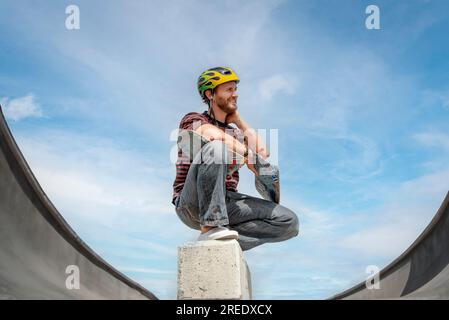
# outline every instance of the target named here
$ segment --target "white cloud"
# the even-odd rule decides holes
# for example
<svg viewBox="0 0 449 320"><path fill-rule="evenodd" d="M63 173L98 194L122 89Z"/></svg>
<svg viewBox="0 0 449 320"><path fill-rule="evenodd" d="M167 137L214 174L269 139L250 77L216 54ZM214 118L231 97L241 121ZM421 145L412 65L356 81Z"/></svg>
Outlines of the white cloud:
<svg viewBox="0 0 449 320"><path fill-rule="evenodd" d="M3 107L6 118L16 121L31 117L42 117L42 111L38 103L35 102L35 97L31 94L23 97L17 98L10 100L9 98L5 97L0 98L0 104Z"/></svg>
<svg viewBox="0 0 449 320"><path fill-rule="evenodd" d="M423 132L414 135L413 138L425 146L439 148L439 149L449 151L449 135L444 133L436 132Z"/></svg>
<svg viewBox="0 0 449 320"><path fill-rule="evenodd" d="M43 130L28 136L16 135L17 141L39 182L50 199L71 224L81 220L90 221L94 229L97 224L103 227L120 228L129 231L138 231L147 230L148 234L153 233L154 239L168 237L189 237L186 227L176 221L177 217L171 202L172 187L175 171L167 156L153 154L142 145L140 150L134 150L111 138L102 138L84 133L72 133L68 131L50 130ZM149 244L147 248L152 251L159 249Z"/></svg>
<svg viewBox="0 0 449 320"><path fill-rule="evenodd" d="M375 259L386 257L394 257L399 252L410 245L412 240L416 237L416 224L409 221L405 217L401 217L401 219L393 218L384 225L360 231L352 234L346 237L342 240L341 245L347 249L356 251L372 258ZM370 221L367 219L366 223L369 225Z"/></svg>
<svg viewBox="0 0 449 320"><path fill-rule="evenodd" d="M278 94L283 93L291 95L295 93L296 88L298 85L298 81L296 77L290 75L282 74L277 74L262 80L259 83L259 94L263 100L267 101L271 99Z"/></svg>
<svg viewBox="0 0 449 320"><path fill-rule="evenodd" d="M317 245L321 245L326 242L325 238L329 240L342 223L334 218L335 212L328 208L321 208L309 205L302 200L299 200L297 195L288 194L284 191L282 198L282 204L294 211L298 216L300 222L299 233L299 238L292 241L306 241L311 244ZM309 261L310 259L303 257L300 261Z"/></svg>
<svg viewBox="0 0 449 320"><path fill-rule="evenodd" d="M341 181L349 182L353 183L369 179L382 173L384 161L381 161L381 154L378 149L377 143L370 138L355 134L348 134L334 137L333 141L336 141L339 152L334 154L336 161L330 164L332 175Z"/></svg>
<svg viewBox="0 0 449 320"><path fill-rule="evenodd" d="M52 48L57 55L63 57L64 64L59 67L64 69L68 58L76 68L70 69L72 79L80 82L80 87L90 83L92 88L108 91L108 96L97 96L100 101L91 103L91 108L73 105L67 112L81 111L84 117L103 123L105 115L119 118L122 124L126 123L145 132L160 133L160 128L178 125L169 121L178 121L183 114L203 107L195 88L195 83L198 76L205 68L218 65L228 65L234 67L245 85L249 85L253 72L257 72L257 77L261 78L287 68L264 63L269 59L285 66L285 61L290 61L279 48L283 47L282 39L276 36L277 29L271 28L272 14L284 1L274 0L270 1L231 1L208 3L201 1L176 1L159 4L155 2L137 1L130 3L111 1L106 16L102 7L88 3L81 5L101 28L94 27L86 22L79 31L69 33L63 28L54 28L52 23L59 15L54 6L29 6L21 10L21 15L34 17L24 29L17 27L24 38L33 41L38 38L45 48ZM148 126L150 111L152 117L159 119ZM48 34L52 37L41 38L41 34ZM228 23L216 23L224 20ZM118 24L116 17L121 17Z"/></svg>
<svg viewBox="0 0 449 320"><path fill-rule="evenodd" d="M177 254L176 250L172 247L165 244L162 244L149 241L139 240L140 241L135 240L134 243L142 248L149 249L154 252L156 252L160 254L171 256L177 256Z"/></svg>
<svg viewBox="0 0 449 320"><path fill-rule="evenodd" d="M449 90L439 90L427 89L422 92L422 107L428 107L434 105L438 107L442 107L447 110L449 109Z"/></svg>
<svg viewBox="0 0 449 320"><path fill-rule="evenodd" d="M446 169L411 180L389 188L389 192L381 191L384 195L389 194L384 200L383 204L359 214L359 225L361 229L342 238L340 244L342 248L348 249L368 257L379 258L392 258L403 252L420 234L432 219L448 191L449 169ZM347 222L351 224L354 220L349 217Z"/></svg>

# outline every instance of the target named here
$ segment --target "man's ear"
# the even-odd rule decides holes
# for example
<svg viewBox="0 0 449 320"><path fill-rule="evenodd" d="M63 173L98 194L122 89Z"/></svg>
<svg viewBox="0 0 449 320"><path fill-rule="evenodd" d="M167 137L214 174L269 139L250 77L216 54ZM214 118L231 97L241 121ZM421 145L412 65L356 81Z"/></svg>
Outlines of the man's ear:
<svg viewBox="0 0 449 320"><path fill-rule="evenodd" d="M211 90L206 90L205 93L206 96L209 101L210 101L212 97L212 93Z"/></svg>

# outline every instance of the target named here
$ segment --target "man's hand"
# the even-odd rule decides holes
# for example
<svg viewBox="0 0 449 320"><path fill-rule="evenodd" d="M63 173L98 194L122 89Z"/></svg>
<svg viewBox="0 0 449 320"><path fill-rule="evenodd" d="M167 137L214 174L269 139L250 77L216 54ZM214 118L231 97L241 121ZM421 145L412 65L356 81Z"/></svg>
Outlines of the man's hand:
<svg viewBox="0 0 449 320"><path fill-rule="evenodd" d="M247 149L248 153L248 155L245 159L245 162L249 170L250 170L257 176L259 175L258 171L255 167L255 157L256 155L249 149Z"/></svg>
<svg viewBox="0 0 449 320"><path fill-rule="evenodd" d="M228 114L225 120L226 124L232 123L236 124L239 129L244 132L246 142L245 144L249 146L253 151L260 155L263 159L267 159L270 155L270 154L266 147L265 143L255 130L251 128L249 124L241 117L237 110L232 113Z"/></svg>

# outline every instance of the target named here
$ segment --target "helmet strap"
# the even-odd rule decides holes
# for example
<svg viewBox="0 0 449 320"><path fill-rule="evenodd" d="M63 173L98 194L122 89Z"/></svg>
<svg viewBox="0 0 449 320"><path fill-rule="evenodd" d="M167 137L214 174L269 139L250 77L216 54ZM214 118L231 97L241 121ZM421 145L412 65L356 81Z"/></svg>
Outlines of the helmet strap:
<svg viewBox="0 0 449 320"><path fill-rule="evenodd" d="M209 99L209 104L208 102L209 108L209 112L211 116L214 121L214 123L217 127L218 125L215 115L214 114L214 112L212 106L212 101L213 100ZM212 96L214 93L212 89Z"/></svg>

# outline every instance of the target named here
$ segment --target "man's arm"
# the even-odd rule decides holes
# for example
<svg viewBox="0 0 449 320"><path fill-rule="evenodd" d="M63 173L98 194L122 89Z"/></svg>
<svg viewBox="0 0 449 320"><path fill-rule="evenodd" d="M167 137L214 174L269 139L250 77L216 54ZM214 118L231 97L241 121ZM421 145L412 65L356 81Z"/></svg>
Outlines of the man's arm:
<svg viewBox="0 0 449 320"><path fill-rule="evenodd" d="M210 124L204 124L199 127L194 131L204 137L208 140L222 140L226 144L227 148L237 153L242 156L243 160L240 166L246 164L248 167L256 176L259 175L254 165L252 151L232 136L226 133L214 126Z"/></svg>
<svg viewBox="0 0 449 320"><path fill-rule="evenodd" d="M248 147L253 151L258 154L264 159L268 158L270 154L262 138L257 133L240 115L237 111L227 117L226 122L229 123L235 123L240 130L242 130L248 143Z"/></svg>
<svg viewBox="0 0 449 320"><path fill-rule="evenodd" d="M197 128L195 131L204 137L209 140L222 140L230 150L232 150L237 153L243 157L246 155L246 146L230 135L226 133L214 126L210 124L204 124Z"/></svg>

